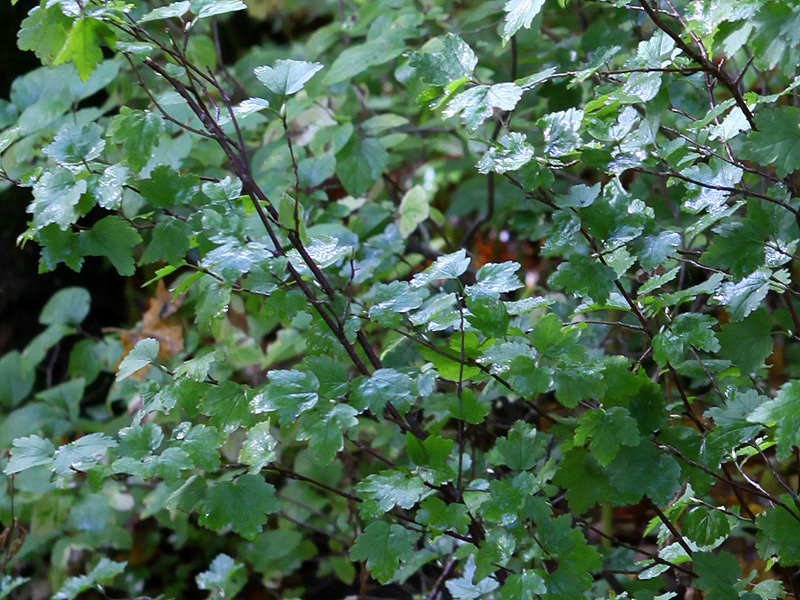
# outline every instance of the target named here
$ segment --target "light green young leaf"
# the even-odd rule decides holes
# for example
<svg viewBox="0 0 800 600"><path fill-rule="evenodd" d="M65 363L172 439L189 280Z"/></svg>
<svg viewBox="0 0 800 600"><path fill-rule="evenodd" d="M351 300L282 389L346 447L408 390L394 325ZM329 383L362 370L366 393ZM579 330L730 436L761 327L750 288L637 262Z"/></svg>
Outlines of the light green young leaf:
<svg viewBox="0 0 800 600"><path fill-rule="evenodd" d="M89 18L80 18L74 22L68 34L66 42L54 61L55 66L69 61L74 64L82 81L87 81L97 66L103 59L103 53L100 46L104 39L111 32L105 24L95 19Z"/></svg>

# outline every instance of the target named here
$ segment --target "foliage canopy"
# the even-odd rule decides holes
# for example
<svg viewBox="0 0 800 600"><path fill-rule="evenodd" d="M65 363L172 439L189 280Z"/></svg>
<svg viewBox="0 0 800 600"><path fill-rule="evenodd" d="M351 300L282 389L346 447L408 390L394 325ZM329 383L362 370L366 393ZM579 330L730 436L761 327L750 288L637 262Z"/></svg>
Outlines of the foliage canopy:
<svg viewBox="0 0 800 600"><path fill-rule="evenodd" d="M151 300L133 329L92 332L82 328L93 299L85 288L63 288L42 309L39 334L25 347L0 358L0 520L0 597L35 598L43 586L62 600L99 590L111 597L183 597L204 589L212 597L314 598L316 580L329 596L480 599L682 598L690 592L714 600L800 597L800 372L797 268L800 213L800 2L764 0L384 0L265 2L226 0L151 2L42 0L22 23L17 42L44 64L14 81L9 100L0 100L0 171L4 184L30 188L29 223L19 242L41 247L40 273L101 260L145 289ZM275 25L298 20L300 33L225 55L245 9Z"/></svg>

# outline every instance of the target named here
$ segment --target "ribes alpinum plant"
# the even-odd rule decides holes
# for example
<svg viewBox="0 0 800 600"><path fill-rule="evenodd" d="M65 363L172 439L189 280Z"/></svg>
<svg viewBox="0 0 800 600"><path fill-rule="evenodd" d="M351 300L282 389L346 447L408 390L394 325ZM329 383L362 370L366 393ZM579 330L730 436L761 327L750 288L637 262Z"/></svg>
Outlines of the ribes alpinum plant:
<svg viewBox="0 0 800 600"><path fill-rule="evenodd" d="M41 0L21 23L17 42L44 65L18 78L0 108L0 177L29 192L29 222L18 243L40 248L39 271L79 270L91 260L107 265L107 278L127 277L148 300L135 323L108 323L101 331L82 326L94 301L88 289L65 286L44 305L32 342L0 358L0 598L332 598L570 600L602 598L748 600L800 597L800 264L800 0L338 0L126 2L122 0ZM237 35L241 22L261 16L266 33L261 44L247 45Z"/></svg>

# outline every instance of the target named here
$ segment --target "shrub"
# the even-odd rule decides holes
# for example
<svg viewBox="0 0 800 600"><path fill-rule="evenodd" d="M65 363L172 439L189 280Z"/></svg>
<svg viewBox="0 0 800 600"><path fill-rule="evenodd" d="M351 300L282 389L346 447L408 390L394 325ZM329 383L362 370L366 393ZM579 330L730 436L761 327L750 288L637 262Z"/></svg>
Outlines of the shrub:
<svg viewBox="0 0 800 600"><path fill-rule="evenodd" d="M798 597L800 553L798 332L796 266L800 213L799 5L796 1L656 0L462 2L427 0L275 3L270 23L282 26L286 44L237 45L239 0L195 0L162 4L96 0L41 2L21 24L19 46L35 53L45 66L18 78L0 109L1 177L32 192L29 226L19 241L41 247L40 272L80 268L101 256L113 271L147 289L151 298L135 328L90 332L80 326L91 309L91 294L79 286L60 290L44 307L34 341L0 359L1 504L0 597L37 597L51 587L59 600L106 588L108 595L186 597L206 589L212 597L397 597L475 599L669 598L700 594L711 600Z"/></svg>

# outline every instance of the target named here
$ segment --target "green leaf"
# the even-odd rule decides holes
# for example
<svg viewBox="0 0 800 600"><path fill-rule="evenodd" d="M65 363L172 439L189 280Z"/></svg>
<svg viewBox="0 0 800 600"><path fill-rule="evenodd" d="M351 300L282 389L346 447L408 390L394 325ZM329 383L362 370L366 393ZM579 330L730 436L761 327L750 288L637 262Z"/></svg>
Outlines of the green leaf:
<svg viewBox="0 0 800 600"><path fill-rule="evenodd" d="M115 216L109 216L95 223L91 230L82 232L80 236L80 241L82 253L87 256L104 256L110 261L120 275L129 276L135 272L135 265L131 249L143 240L137 231L125 220Z"/></svg>
<svg viewBox="0 0 800 600"><path fill-rule="evenodd" d="M465 505L456 503L447 504L442 500L434 496L425 499L420 505L419 509L416 514L416 521L438 533L453 529L460 532L466 532L470 522L470 518L468 510Z"/></svg>
<svg viewBox="0 0 800 600"><path fill-rule="evenodd" d="M446 117L460 116L462 122L470 131L474 131L489 118L491 117L495 109L507 111L513 110L522 96L522 88L513 83L501 83L492 85L478 85L456 95L448 104L443 112Z"/></svg>
<svg viewBox="0 0 800 600"><path fill-rule="evenodd" d="M213 530L218 530L229 526L233 531L246 539L254 540L268 519L268 515L278 511L280 507L274 495L275 489L271 484L266 483L260 475L246 474L239 477L234 482L226 481L218 482L209 486L199 511L198 524Z"/></svg>
<svg viewBox="0 0 800 600"><path fill-rule="evenodd" d="M100 433L92 433L81 437L70 443L59 447L55 452L53 464L53 471L62 476L70 475L75 471L81 471L104 459L108 450L118 446L116 441Z"/></svg>
<svg viewBox="0 0 800 600"><path fill-rule="evenodd" d="M202 18L206 18L241 10L246 10L247 6L242 0L191 0L191 11L196 14L195 21Z"/></svg>
<svg viewBox="0 0 800 600"><path fill-rule="evenodd" d="M696 583L697 587L708 592L706 597L712 600L736 600L739 596L736 587L740 577L741 571L736 557L728 552L723 551L715 555L697 552L692 555L693 566L698 576Z"/></svg>
<svg viewBox="0 0 800 600"><path fill-rule="evenodd" d="M12 475L37 466L48 466L52 463L55 449L52 443L48 440L35 435L30 435L32 436L15 439L12 444L11 455L10 459L4 470L5 475Z"/></svg>
<svg viewBox="0 0 800 600"><path fill-rule="evenodd" d="M478 271L476 277L476 284L465 287L465 293L473 298L482 297L490 297L497 298L501 294L511 292L523 287L523 285L516 273L522 267L519 263L512 261L508 261L503 263L488 263L482 266Z"/></svg>
<svg viewBox="0 0 800 600"><path fill-rule="evenodd" d="M729 269L732 276L739 278L750 274L764 264L765 259L764 238L763 234L753 221L746 219L742 221L725 224L716 229L717 234L701 258L711 266Z"/></svg>
<svg viewBox="0 0 800 600"><path fill-rule="evenodd" d="M210 472L218 469L220 465L220 456L219 449L228 438L214 426L208 426L204 424L198 424L191 426L185 421L173 430L173 438L179 442L181 448L189 457L196 467Z"/></svg>
<svg viewBox="0 0 800 600"><path fill-rule="evenodd" d="M351 46L338 54L324 78L323 83L330 86L344 82L364 72L370 67L384 64L401 55L406 49L406 44L397 34L390 34L371 39L363 44Z"/></svg>
<svg viewBox="0 0 800 600"><path fill-rule="evenodd" d="M544 152L556 158L572 152L579 148L583 143L580 133L580 129L584 114L582 110L571 108L567 110L549 114L543 117L538 124L544 131L545 146Z"/></svg>
<svg viewBox="0 0 800 600"><path fill-rule="evenodd" d="M727 282L721 285L713 297L714 301L725 306L731 321L736 322L744 319L759 307L769 291L769 283L772 273L769 269L761 269L737 282Z"/></svg>
<svg viewBox="0 0 800 600"><path fill-rule="evenodd" d="M298 434L298 440L309 440L309 448L314 454L319 464L328 466L335 458L337 453L344 448L344 432L358 425L357 410L353 407L346 404L338 404L321 418L315 414L309 413L307 421L304 421L302 434Z"/></svg>
<svg viewBox="0 0 800 600"><path fill-rule="evenodd" d="M239 461L249 466L249 473L257 473L265 466L277 458L277 453L275 452L278 442L272 435L270 431L270 422L260 422L248 430L247 437L243 444L239 454Z"/></svg>
<svg viewBox="0 0 800 600"><path fill-rule="evenodd" d="M429 217L429 207L428 196L423 187L419 185L415 185L404 194L399 207L400 217L399 229L403 239L407 238L415 231L419 224L423 223Z"/></svg>
<svg viewBox="0 0 800 600"><path fill-rule="evenodd" d="M66 166L77 165L94 160L100 156L105 146L105 141L101 136L101 131L96 122L80 126L73 123L69 123L62 126L51 143L42 149L43 153L58 163Z"/></svg>
<svg viewBox="0 0 800 600"><path fill-rule="evenodd" d="M760 557L767 559L776 555L781 566L788 567L800 565L800 522L781 507L777 506L767 509L759 514L756 519L756 524L758 531L756 538L756 545ZM790 497L786 495L780 498L788 506L794 505Z"/></svg>
<svg viewBox="0 0 800 600"><path fill-rule="evenodd" d="M660 453L653 444L645 443L634 447L623 446L606 468L611 483L619 491L626 494L636 495L640 498L643 493L657 504L663 504L667 502L678 487L681 473L680 467L673 457Z"/></svg>
<svg viewBox="0 0 800 600"><path fill-rule="evenodd" d="M7 574L0 575L0 600L8 598L15 589L31 580L27 577L13 577Z"/></svg>
<svg viewBox="0 0 800 600"><path fill-rule="evenodd" d="M585 513L597 503L605 503L614 497L614 489L608 477L591 453L582 448L573 448L564 456L559 465L553 482L565 489L565 494L571 510L580 515ZM637 490L622 495L621 503L634 503L642 497L637 495Z"/></svg>
<svg viewBox="0 0 800 600"><path fill-rule="evenodd" d="M447 86L455 81L471 78L473 72L478 62L477 58L472 50L466 42L458 36L452 33L448 33L441 42L441 50L430 52L415 52L411 54L409 62L423 81L436 86Z"/></svg>
<svg viewBox="0 0 800 600"><path fill-rule="evenodd" d="M714 331L717 322L712 316L696 313L684 313L677 316L669 329L656 335L653 340L654 358L659 365L664 365L668 362L676 363L682 361L684 354L691 347L701 351L714 352L719 351L720 346Z"/></svg>
<svg viewBox="0 0 800 600"><path fill-rule="evenodd" d="M711 437L721 437L727 440L734 446L745 442L756 436L761 430L761 426L748 421L748 417L767 399L754 390L736 391L732 398L728 399L723 407L713 407L706 411L705 416L714 420L715 427L711 433Z"/></svg>
<svg viewBox="0 0 800 600"><path fill-rule="evenodd" d="M775 428L775 440L777 444L777 456L779 460L784 460L791 455L793 446L800 446L800 381L790 381L781 387L776 397L763 403L757 407L747 419L750 423L761 423Z"/></svg>
<svg viewBox="0 0 800 600"><path fill-rule="evenodd" d="M535 366L532 360L526 356L518 356L511 361L509 378L512 387L515 392L526 398L531 398L548 391L553 384L552 370L546 366Z"/></svg>
<svg viewBox="0 0 800 600"><path fill-rule="evenodd" d="M663 231L656 235L648 235L642 236L631 242L630 249L637 257L643 269L650 271L655 270L676 253L681 241L680 233L668 231Z"/></svg>
<svg viewBox="0 0 800 600"><path fill-rule="evenodd" d="M164 438L162 429L156 424L149 423L143 426L136 424L119 430L119 450L121 454L138 460L151 454L162 445Z"/></svg>
<svg viewBox="0 0 800 600"><path fill-rule="evenodd" d="M493 171L500 174L518 170L533 159L534 152L533 147L527 143L525 134L513 132L500 137L497 145L491 146L482 157L477 165L478 171L483 174Z"/></svg>
<svg viewBox="0 0 800 600"><path fill-rule="evenodd" d="M528 569L523 569L521 573L514 573L509 576L503 586L502 591L502 597L508 600L526 600L534 596L546 594L547 588L544 578L535 571Z"/></svg>
<svg viewBox="0 0 800 600"><path fill-rule="evenodd" d="M75 287L69 287L60 290L53 295L44 306L39 318L39 322L44 325L62 324L67 325L80 325L89 313L91 300L89 293L85 288Z"/></svg>
<svg viewBox="0 0 800 600"><path fill-rule="evenodd" d="M409 561L413 558L415 550L414 545L421 535L415 531L409 530L397 524L390 525L383 521L375 521L367 526L350 549L349 554L351 561L366 561L367 567L379 582L386 583L394 577L400 563Z"/></svg>
<svg viewBox="0 0 800 600"><path fill-rule="evenodd" d="M503 8L506 13L503 31L503 39L506 43L511 37L515 35L520 28L530 28L532 22L541 10L546 0L508 0Z"/></svg>
<svg viewBox="0 0 800 600"><path fill-rule="evenodd" d="M545 454L547 441L544 435L540 434L533 426L518 420L512 427L505 438L498 439L495 445L495 449L499 457L498 463L506 466L513 470L523 471L532 469Z"/></svg>
<svg viewBox="0 0 800 600"><path fill-rule="evenodd" d="M313 408L319 400L319 382L313 373L294 370L273 370L268 373L269 382L265 388L251 400L251 407L255 413L277 412L279 420L282 425L288 425L294 423L299 415Z"/></svg>
<svg viewBox="0 0 800 600"><path fill-rule="evenodd" d="M53 4L46 7L38 6L33 7L22 22L17 36L19 49L33 51L38 59L45 65L52 65L64 46L73 20L65 15L58 4Z"/></svg>
<svg viewBox="0 0 800 600"><path fill-rule="evenodd" d="M52 596L53 600L72 600L88 590L95 589L102 585L111 583L116 577L124 572L128 562L116 562L104 557L96 565L87 575L82 575L68 578L64 583L57 593Z"/></svg>
<svg viewBox="0 0 800 600"><path fill-rule="evenodd" d="M375 181L379 178L389 159L388 154L379 141L372 138L362 138L356 135L343 147L337 155L336 173L345 189L350 194L354 196L361 196L369 190Z"/></svg>
<svg viewBox="0 0 800 600"><path fill-rule="evenodd" d="M684 183L689 191L683 204L690 213L698 213L706 209L711 215L719 215L725 210L726 204L731 192L723 188L733 188L741 181L743 173L742 169L713 157L708 163L699 163L681 171L681 175L693 182Z"/></svg>
<svg viewBox="0 0 800 600"><path fill-rule="evenodd" d="M757 129L748 135L748 143L743 149L743 156L766 166L774 166L779 177L785 177L800 168L800 117L800 109L788 106L782 106L774 108L765 109L754 116Z"/></svg>
<svg viewBox="0 0 800 600"><path fill-rule="evenodd" d="M361 412L367 409L379 415L388 402L392 402L395 407L402 411L410 407L414 399L414 388L413 381L409 376L389 367L375 370L370 377L364 377L351 396L351 405Z"/></svg>
<svg viewBox="0 0 800 600"><path fill-rule="evenodd" d="M255 74L258 80L274 93L284 97L298 93L304 86L317 72L323 68L322 64L303 61L289 60L277 60L272 67L264 66L255 69Z"/></svg>
<svg viewBox="0 0 800 600"><path fill-rule="evenodd" d="M192 204L200 189L198 176L192 173L182 174L175 169L167 165L158 165L151 171L149 179L142 179L137 182L137 187L142 196L151 204L156 207L174 209Z"/></svg>
<svg viewBox="0 0 800 600"><path fill-rule="evenodd" d="M71 172L63 168L56 168L43 174L33 187L33 193L34 199L26 210L33 215L32 231L36 232L48 225L56 223L63 232L79 218L76 209L81 197L87 190L87 182L84 178L76 182Z"/></svg>
<svg viewBox="0 0 800 600"><path fill-rule="evenodd" d="M164 6L153 9L140 18L138 19L139 23L144 23L152 21L173 18L179 18L189 12L191 5L189 1L183 1L179 2L174 2Z"/></svg>
<svg viewBox="0 0 800 600"><path fill-rule="evenodd" d="M607 466L616 455L621 446L637 446L640 442L638 424L627 409L622 407L612 407L607 410L597 409L591 409L582 415L575 433L574 443L581 446L590 438L589 449L595 457L600 465Z"/></svg>
<svg viewBox="0 0 800 600"><path fill-rule="evenodd" d="M23 367L22 354L17 351L11 351L0 357L0 403L7 408L17 405L28 396L33 388L36 377L35 369Z"/></svg>
<svg viewBox="0 0 800 600"><path fill-rule="evenodd" d="M164 128L163 119L155 113L135 110L122 106L118 115L113 118L106 134L115 142L122 145L128 162L133 171L138 172L149 162L158 139Z"/></svg>
<svg viewBox="0 0 800 600"><path fill-rule="evenodd" d="M468 296L466 303L468 309L470 313L467 318L468 322L485 336L491 338L502 338L507 334L509 323L509 316L503 303L497 299L489 296L480 295L473 298Z"/></svg>
<svg viewBox="0 0 800 600"><path fill-rule="evenodd" d="M422 272L414 275L411 282L411 287L420 287L441 279L456 279L462 275L466 271L470 264L471 260L467 257L465 249L461 249L454 253L438 257L436 261Z"/></svg>
<svg viewBox="0 0 800 600"><path fill-rule="evenodd" d="M123 359L119 365L116 377L116 381L121 381L129 377L141 369L153 363L157 359L159 348L159 342L155 339L151 338L147 338L138 341L133 348Z"/></svg>
<svg viewBox="0 0 800 600"><path fill-rule="evenodd" d="M212 592L209 598L234 598L243 588L247 580L247 572L244 564L236 561L231 557L225 554L219 554L214 559L207 570L198 574L195 578L198 588Z"/></svg>
<svg viewBox="0 0 800 600"><path fill-rule="evenodd" d="M129 172L127 168L118 164L114 164L105 168L99 178L92 180L94 184L90 186L90 191L97 201L100 206L109 210L118 210L122 201L123 188L128 178Z"/></svg>
<svg viewBox="0 0 800 600"><path fill-rule="evenodd" d="M210 416L209 423L227 433L235 431L243 423L248 424L251 420L250 405L247 394L241 385L233 381L228 380L220 383L208 390L201 402L200 407L202 413ZM213 353L205 356L196 367L194 378L196 382L206 379L211 362L217 359Z"/></svg>
<svg viewBox="0 0 800 600"><path fill-rule="evenodd" d="M773 340L771 335L772 319L765 310L761 309L752 313L744 319L737 323L728 323L723 326L717 336L720 343L720 357L731 360L738 367L743 375L754 373L773 352Z"/></svg>
<svg viewBox="0 0 800 600"><path fill-rule="evenodd" d="M402 321L402 315L421 306L425 297L423 291L412 288L407 282L394 281L389 284L379 284L370 294L370 300L375 301L369 310L369 317L379 323L386 326L399 326Z"/></svg>
<svg viewBox="0 0 800 600"><path fill-rule="evenodd" d="M82 81L87 81L97 66L103 59L101 44L107 36L112 34L104 23L95 19L87 18L82 18L75 20L68 34L66 42L54 61L56 65L72 61Z"/></svg>
<svg viewBox="0 0 800 600"><path fill-rule="evenodd" d="M685 535L699 546L717 546L730 534L731 528L727 517L722 511L701 507L697 507L682 518L681 529L685 531Z"/></svg>
<svg viewBox="0 0 800 600"><path fill-rule="evenodd" d="M190 226L180 219L168 218L159 223L152 229L150 241L141 258L141 264L148 264L161 261L171 264L179 263L185 256L190 247L190 240L192 233Z"/></svg>
<svg viewBox="0 0 800 600"><path fill-rule="evenodd" d="M467 560L461 577L450 579L445 585L452 596L458 600L474 600L492 592L499 587L498 581L492 578L485 577L474 583L476 568L475 559L475 555L470 555Z"/></svg>
<svg viewBox="0 0 800 600"><path fill-rule="evenodd" d="M375 501L379 514L389 512L396 506L407 510L412 508L423 498L426 488L422 479L416 476L408 476L401 472L389 470L381 473L369 476L357 485L356 489L365 497Z"/></svg>
<svg viewBox="0 0 800 600"><path fill-rule="evenodd" d="M592 258L577 254L570 257L569 262L562 262L556 271L550 278L550 283L555 286L564 288L567 292L590 297L594 302L603 303L615 288L614 282L617 278L616 272L610 267Z"/></svg>

